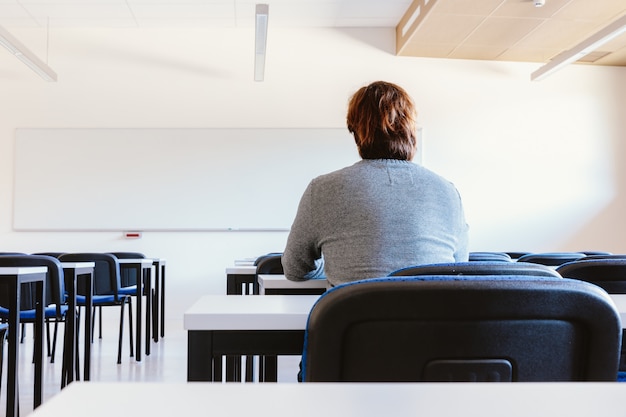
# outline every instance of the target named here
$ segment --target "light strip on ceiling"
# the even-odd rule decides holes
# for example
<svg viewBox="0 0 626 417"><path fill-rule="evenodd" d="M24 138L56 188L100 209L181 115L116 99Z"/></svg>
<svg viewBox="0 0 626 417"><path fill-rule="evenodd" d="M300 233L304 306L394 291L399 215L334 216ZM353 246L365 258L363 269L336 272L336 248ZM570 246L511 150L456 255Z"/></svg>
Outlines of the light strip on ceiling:
<svg viewBox="0 0 626 417"><path fill-rule="evenodd" d="M267 37L268 24L269 4L256 4L255 23L255 50L254 73L254 81L264 81L265 64Z"/></svg>
<svg viewBox="0 0 626 417"><path fill-rule="evenodd" d="M45 63L40 59L24 45L0 25L0 44L5 47L8 51L20 60L45 80L50 82L57 81L57 74Z"/></svg>
<svg viewBox="0 0 626 417"><path fill-rule="evenodd" d="M531 75L531 81L538 81L568 65L582 58L617 37L626 32L626 14L619 19L615 21L603 29L571 49L563 52L554 57L552 60L535 71Z"/></svg>

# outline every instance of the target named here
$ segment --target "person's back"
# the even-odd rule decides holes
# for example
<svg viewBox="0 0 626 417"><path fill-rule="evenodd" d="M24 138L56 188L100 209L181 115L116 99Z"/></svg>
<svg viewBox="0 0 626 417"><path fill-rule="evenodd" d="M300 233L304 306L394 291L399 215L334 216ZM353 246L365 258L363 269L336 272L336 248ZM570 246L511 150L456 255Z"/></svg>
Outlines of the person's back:
<svg viewBox="0 0 626 417"><path fill-rule="evenodd" d="M354 134L363 160L351 166L314 179L307 188L301 200L282 259L286 277L292 281L320 277L323 271L332 285L367 278L383 276L399 268L420 264L466 261L468 256L467 239L467 227L459 194L451 183L429 170L411 162L417 144L414 132L414 121L407 112L400 121L384 120L391 126L385 134L381 134L372 115L372 97L366 97L372 87L373 101L380 103L382 118L389 107L385 100L412 110L412 103L405 92L392 84L379 82L363 88L353 97L348 117L348 127ZM319 259L323 255L325 269L321 270ZM368 134L372 136L369 142L361 139Z"/></svg>

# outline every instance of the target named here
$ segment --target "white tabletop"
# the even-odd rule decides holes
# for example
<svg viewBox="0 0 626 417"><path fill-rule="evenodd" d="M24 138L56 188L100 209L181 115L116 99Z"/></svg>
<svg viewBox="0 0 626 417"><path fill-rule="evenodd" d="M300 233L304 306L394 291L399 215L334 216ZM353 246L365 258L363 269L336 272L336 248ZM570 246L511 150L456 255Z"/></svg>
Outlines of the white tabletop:
<svg viewBox="0 0 626 417"><path fill-rule="evenodd" d="M75 269L82 268L95 268L95 262L61 262L62 267L65 268L71 268Z"/></svg>
<svg viewBox="0 0 626 417"><path fill-rule="evenodd" d="M153 261L152 259L144 258L128 259L130 258L120 258L122 259L118 259L118 263L121 264L136 264L141 263L142 267L145 268L152 267Z"/></svg>
<svg viewBox="0 0 626 417"><path fill-rule="evenodd" d="M320 296L314 295L283 295L261 296L225 295L207 295L202 297L184 313L184 329L189 330L304 330L308 316L312 306Z"/></svg>
<svg viewBox="0 0 626 417"><path fill-rule="evenodd" d="M255 275L256 273L257 267L254 265L241 265L237 266L238 265L235 266L226 268L226 274L231 275Z"/></svg>
<svg viewBox="0 0 626 417"><path fill-rule="evenodd" d="M47 273L47 267L0 267L0 275L17 275L32 274Z"/></svg>
<svg viewBox="0 0 626 417"><path fill-rule="evenodd" d="M228 295L206 295L201 298L184 313L184 329L189 330L301 330L305 328L308 315L314 303L321 296L315 295L282 295L262 296ZM626 295L610 295L620 313L623 328L626 328Z"/></svg>
<svg viewBox="0 0 626 417"><path fill-rule="evenodd" d="M377 417L385 416L404 417L557 417L623 416L626 393L626 383L609 382L605 383L404 383L331 384L327 383L231 384L202 383L198 382L185 384L74 382L34 411L32 417L109 417L113 415L138 416L202 416L207 415L241 417L259 416L264 417ZM103 395L114 400L103 402Z"/></svg>
<svg viewBox="0 0 626 417"><path fill-rule="evenodd" d="M262 295L265 289L326 289L328 285L327 279L313 279L302 281L291 281L281 274L258 274L259 291Z"/></svg>

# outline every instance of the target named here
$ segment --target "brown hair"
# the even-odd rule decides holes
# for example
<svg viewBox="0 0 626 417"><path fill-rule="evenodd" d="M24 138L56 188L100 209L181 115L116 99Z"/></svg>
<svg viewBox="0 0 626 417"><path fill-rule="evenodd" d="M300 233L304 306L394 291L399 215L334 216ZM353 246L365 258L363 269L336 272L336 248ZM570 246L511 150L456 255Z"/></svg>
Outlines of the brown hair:
<svg viewBox="0 0 626 417"><path fill-rule="evenodd" d="M404 89L392 83L377 81L359 89L350 99L347 114L347 128L354 136L361 159L388 159L411 160L415 153L417 145L415 126L417 113L413 101Z"/></svg>

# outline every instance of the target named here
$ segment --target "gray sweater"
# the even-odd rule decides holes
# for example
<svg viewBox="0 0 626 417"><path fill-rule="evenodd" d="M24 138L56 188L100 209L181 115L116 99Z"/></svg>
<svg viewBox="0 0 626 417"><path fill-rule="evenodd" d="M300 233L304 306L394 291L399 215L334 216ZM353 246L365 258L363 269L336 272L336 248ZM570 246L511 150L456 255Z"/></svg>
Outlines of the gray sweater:
<svg viewBox="0 0 626 417"><path fill-rule="evenodd" d="M385 276L394 270L413 265L423 264L468 261L468 229L459 194L454 185L428 169L408 161L388 159L382 160L362 160L353 165L316 178L309 184L302 197L287 242L282 259L285 274L288 279L297 281L326 276L330 284L335 285L360 279Z"/></svg>

